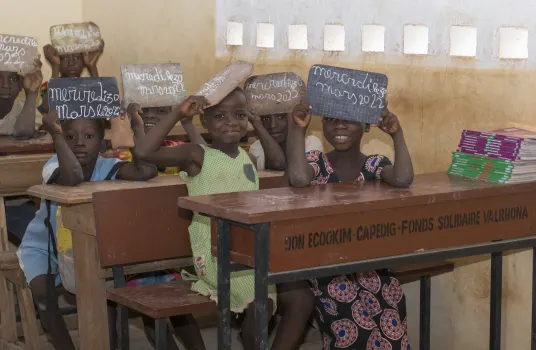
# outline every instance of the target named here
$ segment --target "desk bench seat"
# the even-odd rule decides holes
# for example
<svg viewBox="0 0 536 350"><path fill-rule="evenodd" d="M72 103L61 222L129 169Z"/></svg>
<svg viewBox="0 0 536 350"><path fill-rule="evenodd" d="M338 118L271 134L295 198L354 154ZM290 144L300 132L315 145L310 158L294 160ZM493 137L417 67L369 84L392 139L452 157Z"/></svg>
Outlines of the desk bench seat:
<svg viewBox="0 0 536 350"><path fill-rule="evenodd" d="M107 299L156 319L165 318L174 316L198 313L212 312L216 312L216 303L210 300L210 298L191 291L191 282L187 281L173 281L173 282L118 288L112 289L107 291Z"/></svg>

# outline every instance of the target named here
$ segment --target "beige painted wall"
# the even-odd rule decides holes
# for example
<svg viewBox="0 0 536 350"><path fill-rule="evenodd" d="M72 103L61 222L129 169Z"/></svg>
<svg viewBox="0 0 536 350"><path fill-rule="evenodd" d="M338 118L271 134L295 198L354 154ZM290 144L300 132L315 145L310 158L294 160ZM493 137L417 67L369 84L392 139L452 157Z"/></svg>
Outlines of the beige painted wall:
<svg viewBox="0 0 536 350"><path fill-rule="evenodd" d="M0 0L1 8L11 10L0 12L1 31L37 36L41 43L48 43L48 29L52 24L92 20L100 26L106 43L106 48L99 64L101 75L120 76L120 63L178 62L182 64L187 90L191 93L220 68L238 56L215 60L215 1L157 0L56 0L52 2ZM389 101L391 109L400 117L417 173L445 171L450 161L450 153L455 149L463 128L490 129L516 124L536 129L536 100L529 94L536 89L536 73L525 71L489 70L419 67L419 60L405 60L399 65L374 65L374 60L369 58L366 65L362 62L344 63L347 67L367 69L385 73L389 76ZM489 304L489 261L485 256L474 259L457 260L455 272L434 279L432 301L432 349L443 350L461 349L488 350ZM505 257L503 297L503 349L529 349L530 333L531 252L522 252ZM261 51L255 60L257 73L291 70L306 78L311 63L298 56L293 56L284 61L266 61ZM418 283L404 286L408 297L410 338L414 349L418 347ZM393 155L390 139L374 129L364 140L364 151ZM30 13L30 25L21 27L21 15L14 18L13 14ZM322 63L336 63L336 57L327 54ZM320 123L316 119L313 125L314 133L320 133ZM45 78L51 73L46 67Z"/></svg>
<svg viewBox="0 0 536 350"><path fill-rule="evenodd" d="M50 42L49 30L52 25L66 23L82 21L82 0L56 0L50 1L28 0L24 1L12 0L0 0L0 33L31 36L37 38L40 46L40 51L43 56L42 47ZM51 74L50 66L46 65L44 57L42 57L43 65L43 74L45 79L49 78Z"/></svg>

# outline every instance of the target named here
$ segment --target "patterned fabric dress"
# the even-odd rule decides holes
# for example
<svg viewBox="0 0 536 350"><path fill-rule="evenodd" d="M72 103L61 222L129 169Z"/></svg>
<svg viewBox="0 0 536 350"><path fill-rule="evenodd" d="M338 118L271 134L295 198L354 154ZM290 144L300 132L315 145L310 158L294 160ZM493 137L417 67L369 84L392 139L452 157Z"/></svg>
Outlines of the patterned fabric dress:
<svg viewBox="0 0 536 350"><path fill-rule="evenodd" d="M344 349L359 350L411 350L407 335L406 307L405 298L400 283L386 270L348 275L314 279L308 281L315 296L316 316L323 339L324 350ZM313 151L306 155L307 160L315 170L315 177L311 184L323 184L340 182L335 173L325 153ZM379 155L373 155L367 157L357 181L380 179L383 168L391 163L387 157Z"/></svg>
<svg viewBox="0 0 536 350"><path fill-rule="evenodd" d="M203 163L200 173L193 177L189 177L186 172L181 172L180 177L186 181L189 196L194 196L258 190L259 186L259 180L257 172L251 161L247 152L239 147L239 154L236 158L232 158L220 151L206 146L202 146L205 150ZM194 260L194 265L197 276L191 276L183 271L183 278L196 280L191 289L203 295L209 296L212 300L217 301L217 259L211 254L211 227L210 218L195 212L189 229L190 239ZM254 269L237 272L231 272L230 291L231 312L242 313L254 299ZM268 293L269 298L273 300L274 312L276 307L276 292L275 285L270 285Z"/></svg>

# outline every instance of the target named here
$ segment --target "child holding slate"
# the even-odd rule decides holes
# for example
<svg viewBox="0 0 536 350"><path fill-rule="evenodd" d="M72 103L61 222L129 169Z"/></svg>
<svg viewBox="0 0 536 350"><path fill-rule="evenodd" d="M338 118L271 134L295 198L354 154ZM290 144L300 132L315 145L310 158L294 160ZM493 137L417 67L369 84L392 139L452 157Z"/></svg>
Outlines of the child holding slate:
<svg viewBox="0 0 536 350"><path fill-rule="evenodd" d="M250 77L244 84L245 90L248 100L248 107L250 111L249 119L259 139L251 145L249 151L256 159L258 170L285 170L286 164L287 115L305 94L305 84L299 76L294 73L285 72ZM305 147L306 151L318 150L323 151L323 144L316 136L307 136L305 140Z"/></svg>
<svg viewBox="0 0 536 350"><path fill-rule="evenodd" d="M28 226L17 254L21 266L33 294L44 329L48 332L56 349L61 350L75 349L62 316L58 312L56 287L62 283L67 290L74 291L74 267L72 263L72 240L70 232L62 225L60 208L55 202L43 201L35 217ZM43 181L48 184L52 183L68 186L74 186L86 181L98 181L119 179L137 181L145 181L157 175L155 166L142 163L136 159L131 163L124 163L117 159L105 159L98 154L104 147L104 119L79 119L60 121L55 110L44 116L44 129L51 134L57 154L46 163L43 169ZM110 324L112 347L115 342L115 319ZM135 130L136 135L144 131L140 125ZM110 316L115 315L115 309L111 308Z"/></svg>
<svg viewBox="0 0 536 350"><path fill-rule="evenodd" d="M316 308L317 318L324 341L324 348L331 349L353 348L358 349L410 349L407 334L405 298L398 280L385 271L372 271L365 273L314 279L310 280L311 288L316 298ZM311 110L307 103L300 103L289 117L289 133L287 145L288 166L287 175L291 185L297 187L348 181L381 180L394 186L408 187L413 182L413 167L398 118L385 107L379 122L380 129L389 134L393 138L396 160L394 166L387 157L379 155L366 155L361 152L361 139L366 125L360 122L324 117L323 122L324 136L335 149L327 154L316 150L305 155L304 143L305 133L311 119Z"/></svg>
<svg viewBox="0 0 536 350"><path fill-rule="evenodd" d="M140 159L153 163L160 167L178 166L186 170L180 174L187 183L188 191L190 196L257 190L259 186L259 178L251 156L239 146L240 139L246 134L248 123L246 97L242 89L236 88L220 102L205 109L208 103L203 96L191 96L177 109L174 118L163 119L145 136L144 140L138 140L137 152ZM189 230L197 277L192 289L217 301L217 264L211 253L211 231L210 218L195 212ZM242 325L244 348L251 350L254 346L253 329L254 306L252 302L254 298L254 277L253 270L231 272L231 311L238 313L246 312ZM213 141L211 146L192 144L185 144L175 147L161 147L162 141L177 122L185 118L189 118L200 113L203 126L210 132ZM270 286L269 291L270 304L267 311L272 315L276 308L276 286ZM271 349L289 349L288 341L281 336ZM289 328L280 330L289 334L303 331Z"/></svg>
<svg viewBox="0 0 536 350"><path fill-rule="evenodd" d="M36 103L39 87L43 79L41 69L41 62L38 57L35 61L35 72L28 74L20 75L14 72L0 71L0 135L10 135L18 138L27 139L34 136L36 128L40 128L42 121L42 116L36 109ZM24 102L17 99L18 95L24 89L26 97Z"/></svg>
<svg viewBox="0 0 536 350"><path fill-rule="evenodd" d="M60 55L56 49L50 44L46 45L43 49L45 57L52 67L52 78L59 78L61 77L76 78L80 77L86 67L91 77L98 77L99 75L97 67L97 63L104 50L104 41L101 47L98 51L93 52L79 53ZM39 108L40 113L48 113L49 109L48 102L48 82L46 82L41 85L40 94L43 102Z"/></svg>

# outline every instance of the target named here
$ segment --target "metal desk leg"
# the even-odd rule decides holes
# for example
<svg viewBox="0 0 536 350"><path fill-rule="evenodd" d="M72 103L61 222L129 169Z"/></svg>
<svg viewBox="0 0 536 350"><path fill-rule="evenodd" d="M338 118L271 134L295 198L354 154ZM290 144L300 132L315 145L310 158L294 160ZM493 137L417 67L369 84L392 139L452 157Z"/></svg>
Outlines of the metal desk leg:
<svg viewBox="0 0 536 350"><path fill-rule="evenodd" d="M230 302L230 223L218 219L217 224L217 246L218 278L218 316L219 320L218 329L218 350L231 350L231 325Z"/></svg>
<svg viewBox="0 0 536 350"><path fill-rule="evenodd" d="M489 350L499 350L501 347L501 312L502 290L502 252L492 253L491 262L491 285L490 308L490 343Z"/></svg>
<svg viewBox="0 0 536 350"><path fill-rule="evenodd" d="M267 302L268 304L268 283L269 237L269 224L263 224L255 225L254 229L255 233L255 299L254 303L255 307L255 350L268 350L268 321L271 315L268 315Z"/></svg>
<svg viewBox="0 0 536 350"><path fill-rule="evenodd" d="M420 338L419 340L420 350L430 350L430 329L431 299L431 276L421 276L420 279L420 320L419 324L420 328Z"/></svg>
<svg viewBox="0 0 536 350"><path fill-rule="evenodd" d="M530 340L530 346L531 350L536 350L536 247L533 247L532 250L532 325L531 329L532 329Z"/></svg>

